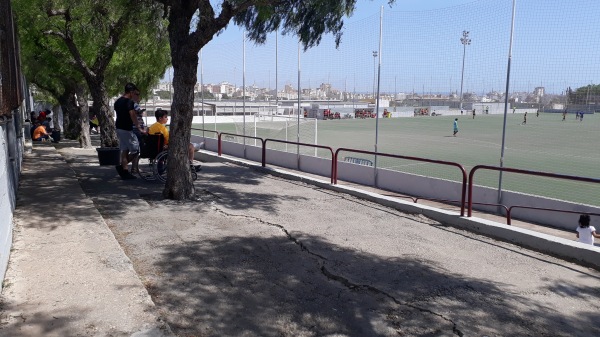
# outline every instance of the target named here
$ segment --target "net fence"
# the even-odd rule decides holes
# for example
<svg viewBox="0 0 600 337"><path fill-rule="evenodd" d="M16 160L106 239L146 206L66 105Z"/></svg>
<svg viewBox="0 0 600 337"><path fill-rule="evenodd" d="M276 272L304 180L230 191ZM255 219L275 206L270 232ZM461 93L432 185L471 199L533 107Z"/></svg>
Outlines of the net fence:
<svg viewBox="0 0 600 337"><path fill-rule="evenodd" d="M292 142L297 142L311 144L318 144L317 133L317 120L314 118L299 118L296 116L292 116L268 114L259 114L257 113L249 117L247 121L236 119L235 126L236 133L242 135L248 135L264 139L273 139ZM284 143L272 142L268 144L268 148L277 150L288 151L292 149L297 152L297 147ZM309 147L300 147L300 154L311 155L316 155L314 150ZM236 142L243 142L243 139L235 139ZM254 144L254 140L249 142Z"/></svg>
<svg viewBox="0 0 600 337"><path fill-rule="evenodd" d="M479 164L500 165L504 121L501 115L507 110L504 151L504 166L597 178L600 165L600 149L596 146L599 122L597 112L600 101L599 32L600 2L591 0L555 1L534 0L518 2L516 7L508 99L508 107L504 107L511 31L512 0L478 0L467 4L440 9L423 11L404 10L401 1L391 8L385 7L381 23L379 11L359 20L347 19L341 44L337 49L332 36L324 36L320 46L304 51L294 36L271 34L264 46L243 40L243 35L225 42L215 41L203 49L203 85L228 83L230 96L246 97L248 101L277 100L280 107L271 113L291 116L290 121L297 118L299 81L302 107L318 101L319 108L351 114L357 108L376 108L374 98L379 90L380 118L385 108L394 118L334 120L318 121L315 128L309 123L301 124L301 142L311 142L316 132L318 144L335 147L351 147L364 150L385 152L459 162L467 169ZM505 174L502 188L600 206L599 187L572 182ZM258 120L256 129L252 108L247 108L244 128L236 121L236 131L252 135L262 129L271 137L286 140L296 141L297 126ZM436 165L379 157L376 161L378 167L452 180L459 179L456 174ZM499 186L498 172L481 172L476 183L494 188ZM451 137L453 118L459 118L459 134ZM414 109L428 112L426 116L413 116ZM349 155L376 162L373 156ZM381 50L379 46L379 24L382 23ZM442 116L430 116L433 111Z"/></svg>

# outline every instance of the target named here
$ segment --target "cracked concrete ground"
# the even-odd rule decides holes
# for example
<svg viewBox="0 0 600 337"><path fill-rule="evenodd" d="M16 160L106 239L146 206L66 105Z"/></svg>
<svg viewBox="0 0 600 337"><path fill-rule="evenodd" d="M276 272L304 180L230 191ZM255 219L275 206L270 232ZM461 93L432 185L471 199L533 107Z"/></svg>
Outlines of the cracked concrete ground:
<svg viewBox="0 0 600 337"><path fill-rule="evenodd" d="M60 150L76 173L84 191L91 198L120 243L159 310L174 332L180 336L560 336L600 336L600 272L509 244L459 230L420 216L408 214L347 195L265 174L231 164L206 163L196 182L199 198L197 202L178 202L161 199L161 186L149 182L119 180L113 167L97 167L94 153L75 155L66 148Z"/></svg>

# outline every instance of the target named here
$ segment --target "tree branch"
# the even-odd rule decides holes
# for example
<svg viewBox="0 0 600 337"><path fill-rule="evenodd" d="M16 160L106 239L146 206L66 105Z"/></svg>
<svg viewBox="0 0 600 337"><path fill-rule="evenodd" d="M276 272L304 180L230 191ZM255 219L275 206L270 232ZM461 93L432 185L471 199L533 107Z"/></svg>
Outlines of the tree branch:
<svg viewBox="0 0 600 337"><path fill-rule="evenodd" d="M63 40L69 51L73 57L74 63L82 72L88 76L94 76L93 71L89 67L81 55L79 51L72 38L72 33L70 29L72 18L68 9L54 9L49 7L45 10L48 17L61 16L65 19L65 32L60 32L51 30L44 32L45 35L56 36Z"/></svg>
<svg viewBox="0 0 600 337"><path fill-rule="evenodd" d="M106 70L119 43L121 35L125 28L130 17L134 14L137 1L133 1L128 4L124 13L119 18L117 22L113 23L109 26L109 32L107 40L103 48L99 51L92 67L96 73L102 73Z"/></svg>

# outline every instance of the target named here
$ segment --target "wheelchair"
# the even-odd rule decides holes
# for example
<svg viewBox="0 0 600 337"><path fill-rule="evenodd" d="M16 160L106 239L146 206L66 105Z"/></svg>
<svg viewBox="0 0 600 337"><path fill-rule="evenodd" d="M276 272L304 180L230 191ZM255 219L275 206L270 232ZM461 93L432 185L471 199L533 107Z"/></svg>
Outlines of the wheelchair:
<svg viewBox="0 0 600 337"><path fill-rule="evenodd" d="M140 154L137 160L136 169L139 176L146 181L159 181L163 183L166 182L167 176L168 150L163 150L165 142L163 134L157 134L153 135L142 135L140 145ZM197 180L197 174L194 169L191 172L193 181Z"/></svg>

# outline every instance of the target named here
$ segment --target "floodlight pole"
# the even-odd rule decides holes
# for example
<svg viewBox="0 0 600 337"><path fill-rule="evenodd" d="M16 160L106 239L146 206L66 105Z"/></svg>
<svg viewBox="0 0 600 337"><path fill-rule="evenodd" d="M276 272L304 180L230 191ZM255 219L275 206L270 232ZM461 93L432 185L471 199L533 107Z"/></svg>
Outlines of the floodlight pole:
<svg viewBox="0 0 600 337"><path fill-rule="evenodd" d="M375 99L376 105L375 113L376 115L375 142L375 153L379 152L378 151L378 135L379 113L379 107L380 99L379 101L380 85L381 64L382 38L382 32L383 10L383 6L381 6L380 17L379 47L379 52L374 51L373 53L375 57L379 56L378 60L377 79L377 90ZM377 184L377 155L376 154L374 160L374 164L375 176L374 174L375 182L375 187Z"/></svg>
<svg viewBox="0 0 600 337"><path fill-rule="evenodd" d="M377 61L378 51L373 51L372 54L374 58L374 73L373 92L373 97L374 101L376 99L375 94L376 94L377 76Z"/></svg>
<svg viewBox="0 0 600 337"><path fill-rule="evenodd" d="M512 13L511 28L509 48L508 58L507 73L506 81L505 100L503 123L502 139L501 150L500 167L504 167L505 138L506 134L506 125L508 106L509 89L510 79L510 75L512 55L512 51L514 28L515 16L516 4L516 0L513 0ZM501 169L499 172L498 194L497 199L497 203L501 205L502 197L502 184L503 172Z"/></svg>
<svg viewBox="0 0 600 337"><path fill-rule="evenodd" d="M464 72L465 60L466 50L466 46L471 44L471 40L469 37L469 31L463 31L462 34L463 37L460 40L463 45L463 56L462 65L461 80L460 101L460 105L459 107L462 111L463 105L463 86Z"/></svg>

